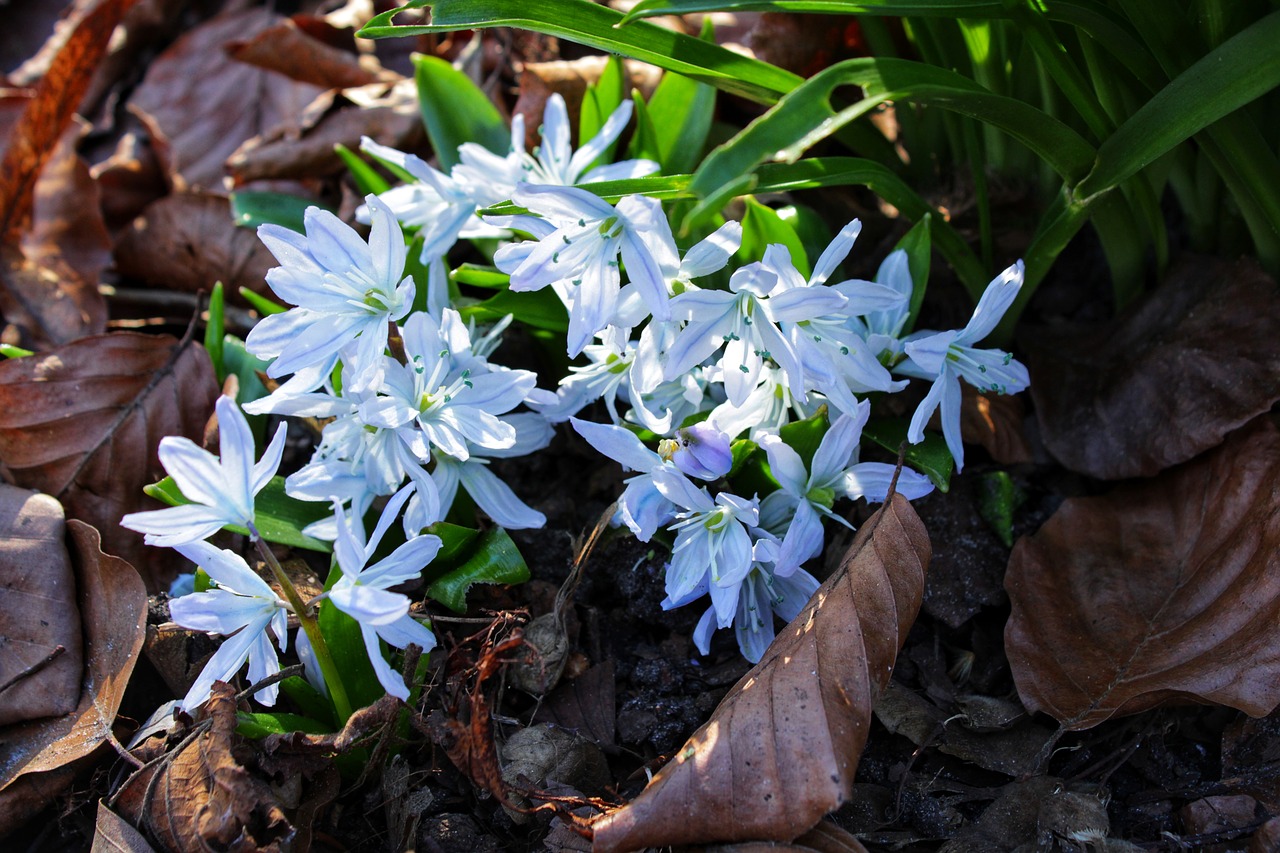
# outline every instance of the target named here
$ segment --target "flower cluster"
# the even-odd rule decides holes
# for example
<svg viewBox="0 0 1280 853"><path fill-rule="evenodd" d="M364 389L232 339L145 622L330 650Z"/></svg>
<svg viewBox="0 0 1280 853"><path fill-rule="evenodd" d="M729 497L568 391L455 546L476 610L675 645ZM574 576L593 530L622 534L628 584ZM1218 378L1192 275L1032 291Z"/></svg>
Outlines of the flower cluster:
<svg viewBox="0 0 1280 853"><path fill-rule="evenodd" d="M383 656L382 646L431 648L436 641L395 587L418 577L442 546L426 529L448 516L461 488L493 522L507 528L539 527L545 519L490 470L490 461L545 448L556 424L567 422L593 447L631 472L614 518L641 539L670 543L665 607L710 598L694 639L705 654L715 629L733 627L744 656L757 661L773 637L775 615L792 619L819 584L803 567L823 550L828 522L847 527L838 500L885 500L894 466L860 460L860 443L871 409L868 393L897 393L916 377L932 383L910 424L909 440L919 443L935 410L958 468L964 463L959 433L960 380L1004 394L1026 387L1026 370L1006 353L974 347L992 331L1022 285L1023 267L1015 263L992 282L968 325L959 331L909 333L912 283L904 251L889 255L873 282L837 276L861 229L857 220L843 227L811 267L777 243L735 267L744 229L730 220L681 251L660 201L637 194L610 203L589 190L591 182L650 175L658 164L638 159L593 167L631 119L626 101L578 151L572 151L565 103L556 95L547 102L540 149L525 151L523 121L517 117L505 156L465 143L448 175L414 156L364 140L363 151L415 180L365 200L356 217L370 226L367 239L327 211L308 209L302 233L266 224L258 232L279 263L266 280L289 309L264 317L246 338L248 352L267 360L275 390L243 407L250 413L323 419L323 430L311 459L284 481L288 496L329 504L333 513L304 532L333 542L336 583L307 605L274 590L238 556L202 541L225 524L254 529L254 496L274 474L284 444L282 426L257 464L245 418L228 398L218 401L221 460L182 439L164 439L160 458L191 505L126 517L125 524L202 565L217 588L173 602L178 623L229 637L183 702L189 710L204 701L214 680L229 678L248 660L251 680L279 669L271 637L284 649L286 612L305 618L312 606L333 606L357 621L372 665L387 692L406 698L408 688ZM467 320L445 260L459 239L498 240L492 261L515 293L550 289L569 315L565 351L578 360L554 391L537 388L534 373L490 361L511 318L484 329ZM898 474L897 491L914 499L933 490L929 478L907 468ZM406 542L372 565L375 549L398 520ZM425 282L407 273L408 243L420 244ZM479 211L510 198L525 210L515 216L482 216ZM298 656L314 662L316 634L298 633ZM608 424L578 418L595 401L604 401ZM368 536L362 520L372 512L379 519ZM267 705L276 699L273 685L258 694Z"/></svg>

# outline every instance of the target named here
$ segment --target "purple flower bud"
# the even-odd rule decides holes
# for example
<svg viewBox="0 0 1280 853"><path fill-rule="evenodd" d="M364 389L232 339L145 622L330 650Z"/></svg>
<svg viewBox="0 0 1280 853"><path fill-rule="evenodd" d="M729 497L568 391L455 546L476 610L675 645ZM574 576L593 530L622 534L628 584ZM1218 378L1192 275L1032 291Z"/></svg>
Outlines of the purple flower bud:
<svg viewBox="0 0 1280 853"><path fill-rule="evenodd" d="M715 480L726 475L732 466L732 455L729 436L706 422L701 422L677 431L677 447L670 460L685 474L707 480Z"/></svg>

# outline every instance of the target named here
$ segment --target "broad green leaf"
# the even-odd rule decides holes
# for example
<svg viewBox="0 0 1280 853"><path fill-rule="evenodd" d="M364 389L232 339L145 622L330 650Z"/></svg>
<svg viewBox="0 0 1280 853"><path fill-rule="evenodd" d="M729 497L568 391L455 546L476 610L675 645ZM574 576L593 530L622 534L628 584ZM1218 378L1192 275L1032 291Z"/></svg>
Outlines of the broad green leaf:
<svg viewBox="0 0 1280 853"><path fill-rule="evenodd" d="M783 442L796 451L803 461L807 470L811 470L813 458L830 427L830 420L827 408L824 404L811 416L803 420L792 422L780 428L779 435Z"/></svg>
<svg viewBox="0 0 1280 853"><path fill-rule="evenodd" d="M465 263L451 272L451 279L458 284L488 289L495 289L504 288L509 284L510 276L500 271L494 267Z"/></svg>
<svg viewBox="0 0 1280 853"><path fill-rule="evenodd" d="M510 314L518 321L530 327L564 334L568 328L568 312L552 288L547 287L536 291L520 291L502 290L484 301L469 305L460 306L458 310L464 320L474 319L480 322L494 322Z"/></svg>
<svg viewBox="0 0 1280 853"><path fill-rule="evenodd" d="M348 168L357 187L363 196L371 194L378 195L387 191L391 184L364 159L360 155L341 144L335 144L335 150Z"/></svg>
<svg viewBox="0 0 1280 853"><path fill-rule="evenodd" d="M1081 180L1093 165L1095 149L1069 126L1024 102L992 93L958 73L917 62L890 58L863 58L840 62L811 77L735 137L711 152L696 172L690 188L701 197L713 197L767 160L794 162L804 151L850 122L886 102L912 101L953 111L998 128L1027 145L1069 183ZM836 90L850 85L863 87L865 98L839 110L832 104Z"/></svg>
<svg viewBox="0 0 1280 853"><path fill-rule="evenodd" d="M280 690L291 701L307 716L319 721L330 723L336 727L336 719L333 708L328 698L319 692L304 678L297 676L292 676L280 682Z"/></svg>
<svg viewBox="0 0 1280 853"><path fill-rule="evenodd" d="M333 726L310 717L297 714L280 712L237 712L237 734L255 740L274 734L287 734L293 732L302 732L310 734L327 734L334 731Z"/></svg>
<svg viewBox="0 0 1280 853"><path fill-rule="evenodd" d="M447 172L459 162L458 149L464 142L478 143L496 154L505 154L510 146L511 134L503 118L487 95L482 91L463 73L444 60L415 53L413 60L420 107L428 135L442 170Z"/></svg>
<svg viewBox="0 0 1280 853"><path fill-rule="evenodd" d="M942 436L931 432L926 432L924 440L918 444L907 443L904 456L906 464L928 476L940 492L949 492L950 478L954 470L954 461ZM870 420L864 428L862 435L896 455L901 445L907 440L909 422L908 418L884 418Z"/></svg>
<svg viewBox="0 0 1280 853"><path fill-rule="evenodd" d="M624 18L624 23L649 17L719 11L801 12L835 14L866 14L891 16L996 17L1002 17L1006 14L1004 4L990 0L901 0L857 2L849 0L641 0Z"/></svg>
<svg viewBox="0 0 1280 853"><path fill-rule="evenodd" d="M699 163L710 131L715 109L715 90L710 86L674 72L666 72L646 107L653 126L656 146L656 158L668 175L691 172Z"/></svg>
<svg viewBox="0 0 1280 853"><path fill-rule="evenodd" d="M607 52L628 56L686 76L761 103L770 103L802 82L800 77L777 67L643 21L621 28L622 13L586 0L414 0L407 5L375 16L357 35L368 38L384 38L496 27L514 27L552 35ZM431 23L423 25L394 25L392 21L401 10L431 7Z"/></svg>
<svg viewBox="0 0 1280 853"><path fill-rule="evenodd" d="M810 268L806 251L798 235L790 223L782 219L777 212L748 195L744 200L745 212L742 221L742 243L735 257L743 264L759 260L763 257L765 249L772 244L781 244L786 247L791 256L792 263L805 279L809 278Z"/></svg>
<svg viewBox="0 0 1280 853"><path fill-rule="evenodd" d="M659 162L660 153L654 123L646 103L637 91L633 93L633 101L635 108L635 128L626 153L627 157L633 159L645 159Z"/></svg>
<svg viewBox="0 0 1280 853"><path fill-rule="evenodd" d="M240 227L255 229L262 224L275 224L299 233L304 233L304 216L307 209L318 205L310 199L283 193L271 192L250 192L243 191L232 193L230 198L234 224Z"/></svg>
<svg viewBox="0 0 1280 853"><path fill-rule="evenodd" d="M325 503L300 501L285 494L283 477L277 476L272 478L256 497L254 522L262 538L269 542L326 553L332 550L331 544L301 533L303 527L330 516L330 508ZM172 507L194 503L183 495L171 477L166 477L159 482L143 487L146 494ZM249 532L245 527L228 524L225 529L248 536Z"/></svg>
<svg viewBox="0 0 1280 853"><path fill-rule="evenodd" d="M439 537L442 543L441 548L432 562L432 566L452 567L462 560L470 551L481 532L473 528L438 521L423 532Z"/></svg>
<svg viewBox="0 0 1280 853"><path fill-rule="evenodd" d="M900 239L894 248L906 251L908 260L908 266L913 286L910 302L910 317L904 331L908 332L912 330L926 291L930 271L932 251L931 229L932 215L926 214Z"/></svg>
<svg viewBox="0 0 1280 853"><path fill-rule="evenodd" d="M223 282L217 281L214 285L210 298L208 309L208 319L203 342L213 364L217 380L220 386L225 380L227 371L223 361L223 340L225 333L225 303Z"/></svg>
<svg viewBox="0 0 1280 853"><path fill-rule="evenodd" d="M435 580L426 591L428 595L456 612L466 613L466 592L474 583L500 584L511 584L522 583L530 578L529 570L517 547L505 530L495 526L482 534L475 544L473 552L463 563Z"/></svg>
<svg viewBox="0 0 1280 853"><path fill-rule="evenodd" d="M752 454L758 450L758 446L755 442L748 439L739 439L731 442L731 457L732 461L730 470L726 476L733 477L747 461Z"/></svg>
<svg viewBox="0 0 1280 853"><path fill-rule="evenodd" d="M621 57L612 54L608 59L600 78L588 86L581 105L577 139L579 147L585 142L597 136L607 119L623 102L627 76ZM587 169L612 161L617 144L615 140Z"/></svg>
<svg viewBox="0 0 1280 853"><path fill-rule="evenodd" d="M1013 544L1012 526L1014 513L1025 500L1025 495L1006 471L996 471L982 475L979 503L980 514L1006 546L1011 548Z"/></svg>

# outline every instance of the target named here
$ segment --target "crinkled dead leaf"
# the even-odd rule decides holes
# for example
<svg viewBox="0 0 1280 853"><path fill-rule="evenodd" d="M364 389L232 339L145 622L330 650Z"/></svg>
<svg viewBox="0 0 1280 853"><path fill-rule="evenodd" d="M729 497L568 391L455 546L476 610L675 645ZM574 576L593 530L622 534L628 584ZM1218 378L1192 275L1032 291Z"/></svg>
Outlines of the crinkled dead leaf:
<svg viewBox="0 0 1280 853"><path fill-rule="evenodd" d="M54 771L92 752L109 736L121 699L142 646L147 608L146 590L136 571L126 561L102 553L96 529L72 519L67 524L76 576L78 599L84 633L84 667L77 707L69 714L9 727L0 732L0 791L25 775Z"/></svg>
<svg viewBox="0 0 1280 853"><path fill-rule="evenodd" d="M228 159L227 168L235 184L265 179L306 179L342 174L347 168L334 146L340 144L351 150L358 150L362 137L367 136L384 145L402 150L418 150L425 144L426 138L413 80L406 79L393 84L379 83L322 94L314 101L301 121L301 130L295 132L280 129L257 136L245 142Z"/></svg>
<svg viewBox="0 0 1280 853"><path fill-rule="evenodd" d="M135 828L100 801L98 806L93 843L90 853L154 853L154 849Z"/></svg>
<svg viewBox="0 0 1280 853"><path fill-rule="evenodd" d="M290 849L295 832L267 783L251 774L233 755L237 722L235 691L230 685L217 681L204 708L208 726L162 762L131 777L125 795L116 803L122 815L135 825L145 826L164 849L172 851L278 851Z"/></svg>
<svg viewBox="0 0 1280 853"><path fill-rule="evenodd" d="M222 281L227 292L234 295L243 286L260 293L269 292L264 279L267 271L276 265L274 258L253 230L235 227L229 200L224 196L202 193L179 192L156 201L120 235L116 247L116 266L122 274L157 287L192 292L210 292L217 281Z"/></svg>
<svg viewBox="0 0 1280 853"><path fill-rule="evenodd" d="M69 515L91 523L101 531L109 551L127 557L154 589L166 582L164 561L142 545L142 537L118 526L125 513L155 506L142 494L142 487L163 476L155 451L162 436L177 435L199 440L219 390L207 353L198 345L169 337L120 332L84 338L55 350L0 363L0 458L19 485L35 488L60 500Z"/></svg>
<svg viewBox="0 0 1280 853"><path fill-rule="evenodd" d="M105 54L111 35L120 19L133 0L103 0L82 18L54 57L13 129L0 166L0 240L15 242L26 228L32 213L36 181L73 115L91 81L98 64Z"/></svg>
<svg viewBox="0 0 1280 853"><path fill-rule="evenodd" d="M931 548L923 525L907 500L897 495L864 525L838 571L820 587L804 610L775 640L759 663L737 683L712 715L634 802L594 823L596 851L616 851L684 844L795 839L848 799L870 724L872 707L889 679L899 649L919 610Z"/></svg>
<svg viewBox="0 0 1280 853"><path fill-rule="evenodd" d="M1190 258L1173 269L1164 285L1112 325L1081 334L1038 330L1029 344L1032 394L1046 447L1066 467L1104 480L1153 475L1219 444L1227 434L1268 409L1280 398L1280 346L1280 291L1254 260L1243 259L1233 263L1210 258Z"/></svg>
<svg viewBox="0 0 1280 853"><path fill-rule="evenodd" d="M1028 710L1047 712L1069 729L1086 729L1114 716L1137 713L1168 702L1220 703L1256 716L1267 714L1280 702L1280 501L1280 431L1266 418L1232 436L1221 447L1150 480L1123 485L1103 496L1068 499L1036 535L1019 540L1009 562L1006 583L1013 609L1005 631L1006 649L1019 694Z"/></svg>
<svg viewBox="0 0 1280 853"><path fill-rule="evenodd" d="M355 53L335 46L312 34L317 26L330 27L321 20L297 16L291 19L284 19L243 41L228 42L225 49L228 55L237 61L282 74L294 80L329 89L337 89L360 86L376 82L381 78L374 59L374 68L366 67Z"/></svg>
<svg viewBox="0 0 1280 853"><path fill-rule="evenodd" d="M146 76L134 93L129 104L144 119L176 183L212 189L221 187L226 159L247 139L282 125L296 129L296 119L324 88L296 81L227 57L223 46L233 41L248 39L284 20L279 16L260 8L224 13L190 30L150 64Z"/></svg>
<svg viewBox="0 0 1280 853"><path fill-rule="evenodd" d="M0 649L0 726L69 713L78 704L83 670L82 639L74 573L65 543L66 531L62 507L52 497L0 483Z"/></svg>

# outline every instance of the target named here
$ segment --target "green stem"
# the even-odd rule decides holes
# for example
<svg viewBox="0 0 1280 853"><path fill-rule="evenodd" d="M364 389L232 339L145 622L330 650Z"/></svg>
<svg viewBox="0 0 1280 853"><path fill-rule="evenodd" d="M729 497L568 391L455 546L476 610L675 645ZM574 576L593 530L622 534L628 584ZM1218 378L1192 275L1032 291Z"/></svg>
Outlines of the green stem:
<svg viewBox="0 0 1280 853"><path fill-rule="evenodd" d="M265 542L259 535L255 527L250 525L251 538L259 553L270 568L286 599L296 616L311 645L332 698L341 724L345 724L352 714L352 708L334 661L319 627L318 622Z"/></svg>

